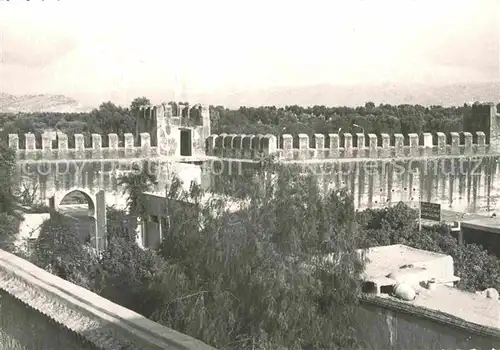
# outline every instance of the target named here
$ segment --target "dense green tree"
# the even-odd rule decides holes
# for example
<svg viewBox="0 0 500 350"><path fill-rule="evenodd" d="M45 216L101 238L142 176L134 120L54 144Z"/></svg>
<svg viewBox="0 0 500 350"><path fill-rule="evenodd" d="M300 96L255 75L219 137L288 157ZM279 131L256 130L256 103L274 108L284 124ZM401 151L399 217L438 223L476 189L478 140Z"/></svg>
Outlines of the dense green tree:
<svg viewBox="0 0 500 350"><path fill-rule="evenodd" d="M94 109L90 114L87 121L92 127L93 131L102 134L116 133L121 136L125 133L133 133L135 130L135 119L129 110L120 106L117 106L110 102L105 102L100 105L98 109Z"/></svg>
<svg viewBox="0 0 500 350"><path fill-rule="evenodd" d="M30 256L30 260L37 265L60 277L89 289L93 288L95 271L97 262L97 256L90 246L83 243L73 220L65 215L53 212L50 219L44 222L40 229L40 233L34 244L33 251Z"/></svg>
<svg viewBox="0 0 500 350"><path fill-rule="evenodd" d="M107 207L107 236L108 240L116 238L122 238L127 241L131 242L135 242L136 238L136 232L137 222L135 216L131 215L123 210L116 209L115 207Z"/></svg>
<svg viewBox="0 0 500 350"><path fill-rule="evenodd" d="M0 140L0 249L4 249L10 251L14 251L14 245L20 222L22 218L18 212L20 201L15 192L15 187L16 183L14 181L16 178L15 174L16 170L15 153L10 149Z"/></svg>
<svg viewBox="0 0 500 350"><path fill-rule="evenodd" d="M145 209L144 193L150 191L157 182L154 172L154 164L148 161L144 161L141 165L134 164L131 172L121 176L118 180L118 186L122 187L125 195L127 195L127 203L129 211L132 215L136 215L139 218L143 216Z"/></svg>
<svg viewBox="0 0 500 350"><path fill-rule="evenodd" d="M130 107L130 111L133 117L134 116L136 119L138 115L138 113L141 107L150 105L152 103L151 102L148 98L144 97L137 97L131 102Z"/></svg>
<svg viewBox="0 0 500 350"><path fill-rule="evenodd" d="M151 303L155 308L151 316L155 320L210 343L218 348L235 349L265 348L316 349L351 348L355 343L355 338L349 327L357 301L358 279L364 265L355 251L358 238L352 200L343 192L320 193L314 177L301 177L295 169L272 169L280 174L277 178L264 175L246 195L247 200L235 213L227 212L227 200L214 197L205 203L203 191L193 185L189 193L181 191L179 186L169 192L171 221L160 251L169 266L160 273L151 288ZM332 260L314 259L328 253L332 255Z"/></svg>
<svg viewBox="0 0 500 350"><path fill-rule="evenodd" d="M15 185L14 181L16 178L16 160L14 151L7 147L6 143L0 142L0 213L5 213L9 215L14 215L18 203L18 199L15 194Z"/></svg>
<svg viewBox="0 0 500 350"><path fill-rule="evenodd" d="M161 270L165 268L165 262L153 250L145 250L139 247L136 242L129 239L126 234L122 236L111 236L108 241L107 248L102 254L99 260L99 267L96 271L93 288L102 296L125 307L147 316L151 309L155 305L148 305L147 294L153 279ZM121 223L114 221L117 217L111 218L112 224L121 225ZM171 286L165 286L165 290L171 288Z"/></svg>

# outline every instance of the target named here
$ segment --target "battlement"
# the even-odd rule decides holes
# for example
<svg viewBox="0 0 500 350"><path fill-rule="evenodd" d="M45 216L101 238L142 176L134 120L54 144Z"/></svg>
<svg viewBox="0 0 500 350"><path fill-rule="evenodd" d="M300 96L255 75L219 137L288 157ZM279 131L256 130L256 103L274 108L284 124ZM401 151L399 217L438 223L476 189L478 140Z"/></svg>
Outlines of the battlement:
<svg viewBox="0 0 500 350"><path fill-rule="evenodd" d="M138 156L142 157L149 156L155 156L157 153L157 149L151 146L151 137L149 133L141 133L137 141L132 133L126 133L121 138L118 134L112 133L105 136L98 134L76 134L71 137L63 133L57 133L55 139L51 133L39 134L28 133L23 135L13 134L9 134L9 147L17 152L18 159L57 159L86 158L131 157Z"/></svg>
<svg viewBox="0 0 500 350"><path fill-rule="evenodd" d="M184 130L188 129L196 131L203 140L210 135L210 111L208 106L199 104L192 105L181 103L163 103L156 106L147 106L141 107L139 115L136 119L136 128L135 133L138 135L145 132L151 134L151 145L155 147L165 145L171 145L180 142L177 130ZM201 147L196 147L200 153L203 147L203 142L201 142Z"/></svg>
<svg viewBox="0 0 500 350"><path fill-rule="evenodd" d="M264 155L276 154L282 160L336 159L341 158L381 158L427 156L466 155L484 154L490 151L490 147L486 142L486 136L484 132L478 131L474 133L466 132L451 132L446 134L442 132L417 134L413 133L408 135L398 134L391 135L387 134L352 134L348 133L338 134L315 134L311 140L307 134L300 134L295 137L286 133L279 138L273 135L239 135L231 134L211 135L207 140L206 149L207 155L225 158L248 159L254 159Z"/></svg>
<svg viewBox="0 0 500 350"><path fill-rule="evenodd" d="M159 118L166 118L172 125L176 126L187 125L202 126L207 117L209 122L209 107L206 105L196 104L192 105L179 103L173 103L171 104L164 103L154 106L141 106L139 118L144 120L147 123L157 123Z"/></svg>

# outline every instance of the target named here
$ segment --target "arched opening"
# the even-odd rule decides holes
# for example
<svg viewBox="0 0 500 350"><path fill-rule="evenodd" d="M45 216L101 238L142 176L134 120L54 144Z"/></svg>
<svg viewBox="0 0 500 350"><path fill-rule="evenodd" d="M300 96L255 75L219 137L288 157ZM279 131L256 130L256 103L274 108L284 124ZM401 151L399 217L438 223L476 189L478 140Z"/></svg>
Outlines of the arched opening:
<svg viewBox="0 0 500 350"><path fill-rule="evenodd" d="M68 193L62 198L58 207L58 211L64 214L73 220L75 229L82 240L82 242L93 242L95 239L96 228L95 209L95 204L93 199L85 192L79 190L75 190Z"/></svg>

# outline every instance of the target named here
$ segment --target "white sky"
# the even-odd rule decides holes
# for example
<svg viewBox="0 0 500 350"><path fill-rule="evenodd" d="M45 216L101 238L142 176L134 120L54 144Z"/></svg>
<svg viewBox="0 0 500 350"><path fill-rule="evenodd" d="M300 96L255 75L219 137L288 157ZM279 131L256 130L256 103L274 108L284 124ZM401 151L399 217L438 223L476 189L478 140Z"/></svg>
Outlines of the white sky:
<svg viewBox="0 0 500 350"><path fill-rule="evenodd" d="M499 81L500 0L368 0L360 1L270 0L140 1L54 0L10 1L0 0L0 92L16 94L39 93L65 94L87 102L110 100L126 104L136 96L170 96L177 75L185 93L219 89L225 91L271 87L320 84L365 84L391 82L411 82L438 83Z"/></svg>

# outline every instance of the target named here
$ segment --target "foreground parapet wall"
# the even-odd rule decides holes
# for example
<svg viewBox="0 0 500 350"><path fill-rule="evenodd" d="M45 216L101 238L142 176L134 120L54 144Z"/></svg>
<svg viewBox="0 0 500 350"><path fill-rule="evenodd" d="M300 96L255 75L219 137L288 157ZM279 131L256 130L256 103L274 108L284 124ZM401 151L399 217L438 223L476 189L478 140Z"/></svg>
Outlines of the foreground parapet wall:
<svg viewBox="0 0 500 350"><path fill-rule="evenodd" d="M254 159L261 155L275 154L282 160L336 159L341 158L382 158L428 156L471 155L482 155L490 152L490 148L486 143L486 136L484 132L478 131L473 134L468 132L459 133L453 132L447 134L440 132L433 134L429 133L404 135L400 134L381 134L379 138L375 133L366 135L360 133L353 135L349 133L339 134L314 134L311 146L309 135L299 134L295 139L292 135L286 134L281 136L281 143L275 135L212 135L208 138L206 147L208 155L225 158L246 159ZM278 148L278 144L282 144L282 148Z"/></svg>
<svg viewBox="0 0 500 350"><path fill-rule="evenodd" d="M29 133L23 135L13 134L9 134L9 147L16 151L18 159L43 159L47 160L54 159L58 159L62 160L78 158L93 158L98 159L132 157L144 157L155 156L158 152L156 148L151 146L151 137L149 133L141 133L137 139L130 133L125 133L121 139L118 134L112 133L105 136L98 134L85 135L81 134L76 134L70 137L66 134L60 133L54 138L52 134L48 133L42 135Z"/></svg>
<svg viewBox="0 0 500 350"><path fill-rule="evenodd" d="M83 288L57 277L10 253L0 250L0 289L24 304L26 308L37 314L40 321L53 322L53 329L56 325L61 328L61 333L73 333L75 337L66 336L65 343L72 345L68 349L174 349L183 350L193 349L202 350L209 350L213 348L197 340L156 323L138 314L111 302ZM34 337L47 338L46 334L40 334L24 327L23 319L14 320L16 313L10 313L9 327L0 330L0 334L14 344L26 343L25 337ZM61 343L60 339L55 338L51 348L57 348L57 342ZM39 344L43 343L32 339L31 343ZM21 318L24 313L19 313Z"/></svg>

